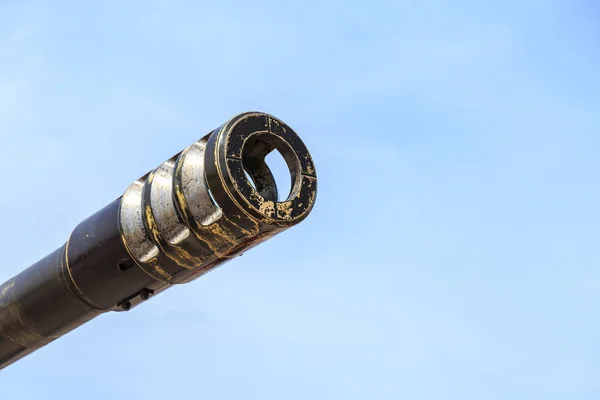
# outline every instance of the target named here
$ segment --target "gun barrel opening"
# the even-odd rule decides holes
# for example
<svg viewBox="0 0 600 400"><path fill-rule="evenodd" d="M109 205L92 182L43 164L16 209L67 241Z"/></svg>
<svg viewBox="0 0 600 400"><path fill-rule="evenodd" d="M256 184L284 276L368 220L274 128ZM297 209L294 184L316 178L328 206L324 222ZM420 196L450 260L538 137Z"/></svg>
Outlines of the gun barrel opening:
<svg viewBox="0 0 600 400"><path fill-rule="evenodd" d="M267 200L276 202L280 200L287 201L296 194L299 189L301 182L301 166L297 155L291 147L284 141L278 137L265 132L255 134L248 138L244 144L242 152L242 164L246 173L246 178L250 177L250 182L259 194ZM267 156L275 152L279 154L285 162L290 182L288 193L283 194L279 192L279 186L274 174L267 160Z"/></svg>

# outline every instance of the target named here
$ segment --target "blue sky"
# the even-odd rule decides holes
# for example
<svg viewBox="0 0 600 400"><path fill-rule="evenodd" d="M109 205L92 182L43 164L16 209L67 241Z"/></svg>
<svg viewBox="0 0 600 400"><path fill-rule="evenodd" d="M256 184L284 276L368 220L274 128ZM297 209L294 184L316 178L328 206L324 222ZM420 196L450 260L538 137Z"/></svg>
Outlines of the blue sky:
<svg viewBox="0 0 600 400"><path fill-rule="evenodd" d="M4 281L59 246L77 223L121 194L129 183L235 114L248 110L266 111L286 121L301 135L314 157L320 182L317 205L307 221L191 284L174 288L131 312L106 314L0 372L3 399L130 399L134 398L229 399L598 399L600 395L600 322L597 311L600 298L600 191L598 184L600 138L599 7L591 1L367 1L223 1L3 2L0 6L0 155L3 165L0 281Z"/></svg>

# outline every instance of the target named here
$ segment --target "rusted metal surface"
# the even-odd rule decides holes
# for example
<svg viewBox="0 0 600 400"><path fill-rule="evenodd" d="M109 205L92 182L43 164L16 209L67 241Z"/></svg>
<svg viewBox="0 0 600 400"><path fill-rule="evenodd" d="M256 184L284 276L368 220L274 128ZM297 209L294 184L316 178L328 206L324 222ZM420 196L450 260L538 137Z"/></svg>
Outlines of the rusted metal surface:
<svg viewBox="0 0 600 400"><path fill-rule="evenodd" d="M0 286L0 369L107 311L126 311L175 284L189 282L259 243L300 222L309 214L315 202L317 181L313 161L303 142L289 126L266 113L251 112L238 115L193 144L132 184L121 197L79 224L62 247ZM279 151L287 163L292 180L290 194L282 201L278 201L275 180L265 161L265 156L274 150Z"/></svg>

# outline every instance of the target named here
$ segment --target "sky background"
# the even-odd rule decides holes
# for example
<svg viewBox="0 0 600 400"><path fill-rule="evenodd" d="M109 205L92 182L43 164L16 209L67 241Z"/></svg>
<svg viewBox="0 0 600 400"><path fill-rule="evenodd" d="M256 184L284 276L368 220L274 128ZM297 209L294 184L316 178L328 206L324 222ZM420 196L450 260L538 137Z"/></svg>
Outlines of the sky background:
<svg viewBox="0 0 600 400"><path fill-rule="evenodd" d="M130 312L103 315L1 372L2 399L408 399L412 400L553 399L600 399L600 190L598 184L600 140L600 7L593 1L293 1L142 1L6 1L0 3L0 156L3 166L0 205L2 211L0 282L8 279L62 244L76 224L117 197L133 181L237 113L253 109L268 112L290 124L304 140L316 162L320 188L315 210L303 223L193 283L174 288Z"/></svg>

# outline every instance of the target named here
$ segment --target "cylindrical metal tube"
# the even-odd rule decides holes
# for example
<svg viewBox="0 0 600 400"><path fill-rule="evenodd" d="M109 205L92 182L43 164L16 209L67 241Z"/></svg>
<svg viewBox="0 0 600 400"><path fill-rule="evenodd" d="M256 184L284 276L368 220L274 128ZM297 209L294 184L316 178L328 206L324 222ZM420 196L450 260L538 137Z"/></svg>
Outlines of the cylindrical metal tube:
<svg viewBox="0 0 600 400"><path fill-rule="evenodd" d="M122 196L78 225L63 246L0 286L0 368L4 367L104 312L128 310L174 284L189 282L259 243L300 222L311 212L316 196L316 176L313 161L304 144L292 129L281 121L264 113L250 112L236 116L132 184ZM286 199L279 201L275 180L264 158L273 150L280 151L287 164L291 177L291 190Z"/></svg>

